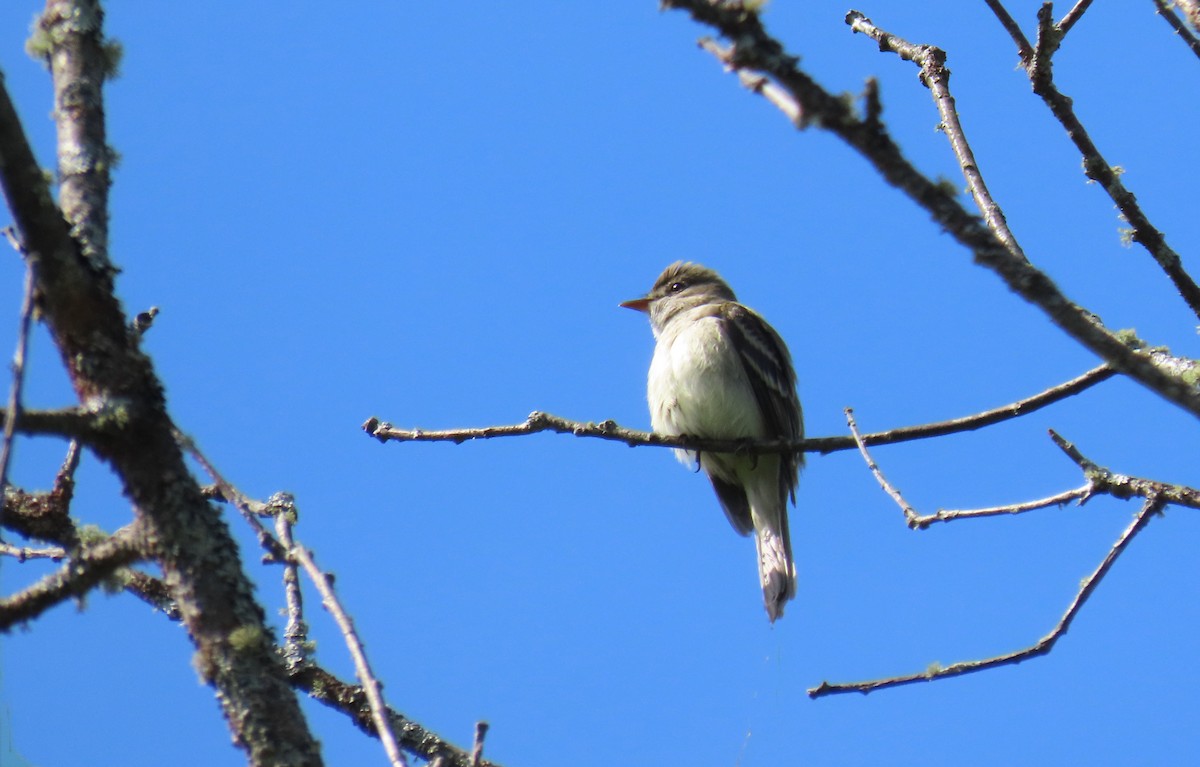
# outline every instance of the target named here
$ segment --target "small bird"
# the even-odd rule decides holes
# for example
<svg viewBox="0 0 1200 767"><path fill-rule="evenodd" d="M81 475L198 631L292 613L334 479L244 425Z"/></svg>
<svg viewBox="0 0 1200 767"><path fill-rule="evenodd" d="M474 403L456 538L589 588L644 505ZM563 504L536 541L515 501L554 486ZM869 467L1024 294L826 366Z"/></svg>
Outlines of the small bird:
<svg viewBox="0 0 1200 767"><path fill-rule="evenodd" d="M693 263L677 262L667 267L644 297L623 302L620 306L648 313L656 344L646 386L652 426L657 433L721 439L798 440L803 438L802 410L796 391L796 378L787 348L777 332L757 313L737 302L734 292L715 271ZM788 525L787 501L793 501L803 457L800 453L772 454L712 453L676 449L677 458L686 465L699 464L709 478L730 524L742 535L755 534L759 573L767 613L772 623L783 614L784 604L796 595L796 577Z"/></svg>

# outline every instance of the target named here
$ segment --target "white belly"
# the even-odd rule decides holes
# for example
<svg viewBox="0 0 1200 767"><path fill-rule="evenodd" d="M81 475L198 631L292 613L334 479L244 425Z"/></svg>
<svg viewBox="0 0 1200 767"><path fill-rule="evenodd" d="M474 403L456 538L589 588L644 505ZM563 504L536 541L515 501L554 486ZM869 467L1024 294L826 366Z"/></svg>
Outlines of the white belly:
<svg viewBox="0 0 1200 767"><path fill-rule="evenodd" d="M670 339L659 339L650 368L647 391L654 431L666 434L722 438L756 438L765 436L760 409L737 352L729 346L716 318L708 317L688 324L687 329ZM694 460L694 456L679 455L681 460Z"/></svg>

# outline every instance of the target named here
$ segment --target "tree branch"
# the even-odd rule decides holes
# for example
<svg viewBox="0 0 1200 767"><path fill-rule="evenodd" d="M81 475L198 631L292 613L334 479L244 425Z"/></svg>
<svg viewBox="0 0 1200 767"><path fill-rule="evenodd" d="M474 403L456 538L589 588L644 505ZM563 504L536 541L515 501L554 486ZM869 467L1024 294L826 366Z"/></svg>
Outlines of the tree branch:
<svg viewBox="0 0 1200 767"><path fill-rule="evenodd" d="M1060 40L1077 23L1093 2L1093 0L1079 0L1055 26L1058 31Z"/></svg>
<svg viewBox="0 0 1200 767"><path fill-rule="evenodd" d="M7 631L17 624L31 620L50 608L67 599L82 596L119 568L144 557L144 540L140 529L134 524L93 546L83 548L61 569L15 595L0 600L0 631Z"/></svg>
<svg viewBox="0 0 1200 767"><path fill-rule="evenodd" d="M5 488L3 509L0 513L0 525L16 532L26 538L54 542L67 549L75 549L79 544L79 536L74 522L68 514L74 491L74 473L78 465L80 453L78 442L72 441L69 446L65 460L56 476L53 490L41 493L30 493L14 488Z"/></svg>
<svg viewBox="0 0 1200 767"><path fill-rule="evenodd" d="M905 501L900 492L886 479L868 451L853 416L853 410L845 407L844 412L848 426L859 450L869 469L885 492L899 505L906 519L907 524L911 527L915 527L915 521L919 516L913 507Z"/></svg>
<svg viewBox="0 0 1200 767"><path fill-rule="evenodd" d="M870 161L886 181L900 189L933 216L934 220L974 254L976 261L994 271L1008 287L1039 308L1074 339L1135 380L1194 415L1200 416L1200 388L1156 363L1145 349L1130 347L1094 315L1070 301L1045 273L1011 254L988 227L966 211L950 192L922 174L907 160L879 122L859 119L844 100L828 92L798 67L798 61L765 31L757 14L742 3L728 3L715 0L663 0L664 7L687 10L695 20L714 28L729 40L736 41L724 63L734 68L764 75L789 92L808 121L834 133Z"/></svg>
<svg viewBox="0 0 1200 767"><path fill-rule="evenodd" d="M103 84L114 66L102 30L104 12L97 0L47 0L45 10L38 20L36 33L41 37L41 48L49 66L54 86L54 113L57 130L59 197L64 216L71 225L71 236L79 244L81 255L111 285L111 277L115 272L108 258L108 198L112 152L107 144L103 92Z"/></svg>
<svg viewBox="0 0 1200 767"><path fill-rule="evenodd" d="M1017 46L1020 59L1023 66L1027 66L1033 55L1033 47L1017 23L999 0L985 0L986 5L991 9Z"/></svg>
<svg viewBox="0 0 1200 767"><path fill-rule="evenodd" d="M1200 57L1200 41L1176 15L1166 0L1153 0L1157 14L1163 17L1172 28L1177 36L1181 38L1194 54Z"/></svg>
<svg viewBox="0 0 1200 767"><path fill-rule="evenodd" d="M955 663L945 667L935 663L924 672L861 682L841 683L824 682L808 691L810 699L850 692L869 693L876 690L916 683L933 681L981 671L1005 665L1013 665L1029 659L1049 653L1062 635L1066 633L1078 613L1128 544L1145 526L1151 517L1161 511L1166 502L1156 496L1146 500L1132 523L1119 537L1095 571L1083 581L1079 590L1065 612L1051 632L1034 644L1021 650L980 660Z"/></svg>
<svg viewBox="0 0 1200 767"><path fill-rule="evenodd" d="M9 393L6 412L17 415L13 419L5 418L3 430L3 442L0 448L0 492L6 492L8 485L8 472L17 423L21 409L21 394L24 381L26 356L33 306L34 281L32 268L27 266L26 271L18 332L17 348L12 361L12 380ZM10 238L14 237L11 226L4 231Z"/></svg>
<svg viewBox="0 0 1200 767"><path fill-rule="evenodd" d="M292 496L287 496L274 504L268 502L269 506L283 504L284 508L277 512L276 519L280 540L287 552L288 560L302 567L322 598L322 604L331 615L342 634L356 670L356 675L367 698L376 735L382 743L390 763L395 767L407 767L407 761L400 750L387 713L387 707L383 699L379 682L371 668L362 643L350 617L337 598L332 587L332 578L319 569L309 551L295 541L292 535L292 526L297 513Z"/></svg>
<svg viewBox="0 0 1200 767"><path fill-rule="evenodd" d="M946 56L944 51L932 45L915 45L874 25L870 20L858 11L850 11L845 19L853 31L862 33L879 43L880 50L895 52L903 59L912 61L919 66L921 82L930 89L941 120L941 126L948 139L976 203L987 225L1012 256L1023 261L1028 260L1007 224L1005 216L987 188L963 129L949 88L950 70L945 66Z"/></svg>
<svg viewBox="0 0 1200 767"><path fill-rule="evenodd" d="M1038 33L1035 53L1026 69L1035 93L1041 97L1081 154L1085 176L1101 185L1130 226L1130 238L1145 248L1172 282L1181 297L1196 316L1200 319L1200 288L1184 268L1180 257L1168 244L1163 234L1153 226L1132 192L1127 189L1121 180L1122 169L1112 165L1104 158L1075 113L1072 100L1061 92L1054 83L1052 58L1065 31L1052 23L1052 3L1044 3L1038 14Z"/></svg>
<svg viewBox="0 0 1200 767"><path fill-rule="evenodd" d="M363 431L381 441L449 441L458 444L471 440L530 435L546 431L620 442L632 446L683 448L707 452L729 452L746 451L762 453L807 452L828 453L856 448L854 436L820 437L793 442L779 441L723 440L671 436L621 427L610 419L599 423L574 421L534 410L523 424L442 430L401 429L373 417L363 423ZM1032 413L1053 403L1074 395L1114 376L1116 372L1107 365L1101 365L1075 378L1027 398L977 414L935 423L905 427L861 436L862 442L870 446L892 444L974 430Z"/></svg>
<svg viewBox="0 0 1200 767"><path fill-rule="evenodd" d="M243 641L271 635L226 524L203 497L174 440L162 386L149 359L142 353L112 289L112 270L107 259L107 148L104 144L102 90L107 61L96 0L49 0L39 39L54 74L64 204L71 219L70 226L54 202L17 117L6 88L0 81L0 182L34 270L40 309L80 401L110 415L88 445L112 467L152 539L165 578L174 584L181 617L196 648L196 669L214 688L236 743L246 750L252 764L315 767L321 763L318 746L309 731L295 695L269 641Z"/></svg>

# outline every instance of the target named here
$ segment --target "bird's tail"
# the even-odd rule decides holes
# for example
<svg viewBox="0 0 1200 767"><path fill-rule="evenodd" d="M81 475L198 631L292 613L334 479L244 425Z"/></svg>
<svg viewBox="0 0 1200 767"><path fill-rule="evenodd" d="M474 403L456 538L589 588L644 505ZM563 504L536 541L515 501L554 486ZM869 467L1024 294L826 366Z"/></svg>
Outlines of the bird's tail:
<svg viewBox="0 0 1200 767"><path fill-rule="evenodd" d="M797 587L795 566L792 555L785 508L780 525L756 524L755 539L758 556L758 565L765 606L771 622L782 616L785 603L795 596Z"/></svg>

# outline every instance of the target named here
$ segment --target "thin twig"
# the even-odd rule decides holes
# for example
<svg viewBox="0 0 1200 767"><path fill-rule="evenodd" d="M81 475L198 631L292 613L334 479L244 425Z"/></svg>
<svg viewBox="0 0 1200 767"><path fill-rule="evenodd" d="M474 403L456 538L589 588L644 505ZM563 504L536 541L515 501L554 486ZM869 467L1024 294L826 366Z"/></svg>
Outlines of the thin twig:
<svg viewBox="0 0 1200 767"><path fill-rule="evenodd" d="M304 692L315 700L349 717L354 724L369 734L375 733L370 706L361 686L347 683L308 659L304 664L289 668L289 678L294 688ZM393 729L400 737L405 748L428 763L439 758L446 767L472 767L473 763L469 753L455 746L389 707L387 713ZM131 568L125 582L125 590L164 614L171 621L178 622L182 619L175 600L164 581ZM480 767L500 767L494 763L483 760Z"/></svg>
<svg viewBox="0 0 1200 767"><path fill-rule="evenodd" d="M298 567L294 559L290 558L284 561L283 580L287 620L284 633L283 658L290 672L307 662L306 644L308 640L308 626L303 616L303 603L299 580ZM276 515L276 533L286 547L292 538L290 515L286 513Z"/></svg>
<svg viewBox="0 0 1200 767"><path fill-rule="evenodd" d="M35 283L32 265L27 263L19 325L17 346L12 362L12 377L5 414L3 433L3 443L0 449L0 494L8 485L8 474L17 424L21 410L21 395L25 376L26 358L33 306L33 298ZM23 254L23 249L16 240L12 227L8 227L3 231L17 250Z"/></svg>
<svg viewBox="0 0 1200 767"><path fill-rule="evenodd" d="M974 200L988 226L1013 256L1024 261L1028 260L1009 227L1000 206L995 201L987 187L966 137L949 87L950 73L946 66L946 53L941 49L931 45L916 45L879 28L860 12L851 10L845 18L853 31L862 33L876 41L882 50L889 50L918 65L921 80L930 90L941 120L941 126L949 141Z"/></svg>
<svg viewBox="0 0 1200 767"><path fill-rule="evenodd" d="M1004 665L1011 665L1049 653L1060 637L1066 633L1078 613L1117 559L1137 533L1141 531L1153 515L1160 512L1165 503L1160 497L1148 497L1133 521L1117 540L1094 572L1083 581L1079 590L1065 612L1051 632L1034 644L1021 650L981 660L961 662L944 667L935 665L920 673L868 681L847 683L833 683L825 682L807 691L810 698L849 692L869 693L876 690L915 683L933 681L981 671Z"/></svg>
<svg viewBox="0 0 1200 767"><path fill-rule="evenodd" d="M1164 0L1153 0L1159 15L1163 17L1175 32L1196 55L1200 58L1200 41L1174 12L1170 5Z"/></svg>
<svg viewBox="0 0 1200 767"><path fill-rule="evenodd" d="M726 70L737 74L740 84L748 90L763 97L777 108L798 128L802 129L806 127L803 109L792 95L765 76L744 71L736 68L734 61L735 52L732 46L722 46L710 37L703 37L697 42L700 48L710 53L725 64Z"/></svg>
<svg viewBox="0 0 1200 767"><path fill-rule="evenodd" d="M1062 32L1052 21L1050 4L1046 3L1038 13L1038 33L1035 53L1026 69L1035 93L1041 98L1061 125L1082 156L1082 164L1085 176L1101 185L1129 225L1128 235L1131 241L1141 244L1171 281L1183 300L1195 315L1200 319L1200 287L1186 270L1179 255L1167 242L1163 233L1153 225L1133 194L1121 180L1122 170L1106 161L1075 112L1072 99L1062 93L1054 82L1052 58L1061 41Z"/></svg>
<svg viewBox="0 0 1200 767"><path fill-rule="evenodd" d="M356 675L370 704L375 729L391 764L395 767L407 767L407 762L397 743L380 690L379 682L372 672L362 644L358 637L351 618L341 605L333 591L331 578L320 570L308 550L294 541L291 534L291 521L284 514L276 518L285 520L280 526L281 538L288 553L288 559L297 563L305 570L321 597L323 606L331 614L342 633L356 669Z"/></svg>
<svg viewBox="0 0 1200 767"><path fill-rule="evenodd" d="M82 596L119 568L143 557L144 542L140 527L135 523L94 545L84 548L61 569L14 595L0 600L0 631L4 631L18 623L29 621L50 608L69 598Z"/></svg>
<svg viewBox="0 0 1200 767"><path fill-rule="evenodd" d="M1074 500L1084 501L1094 492L1093 484L1089 483L1077 488L1055 494L1045 498L1013 504L974 509L954 510L939 510L934 514L918 516L909 520L910 526L916 529L925 529L935 522L946 522L962 519L1006 515L1013 515L1055 506L1062 506Z"/></svg>
<svg viewBox="0 0 1200 767"><path fill-rule="evenodd" d="M1092 3L1093 0L1079 0L1056 25L1061 38L1077 23Z"/></svg>
<svg viewBox="0 0 1200 767"><path fill-rule="evenodd" d="M0 541L0 555L14 557L20 562L31 559L50 559L57 562L68 556L66 550L60 547L53 547L36 549L28 547L19 547Z"/></svg>
<svg viewBox="0 0 1200 767"><path fill-rule="evenodd" d="M480 721L476 723L471 758L472 767L479 767L482 763L482 759L484 744L484 740L489 729L489 723L485 721Z"/></svg>
<svg viewBox="0 0 1200 767"><path fill-rule="evenodd" d="M402 429L372 417L361 426L367 434L381 441L448 441L457 444L472 440L519 436L550 432L615 441L631 446L684 448L706 452L725 452L746 451L763 453L804 452L828 453L857 448L853 436L819 437L795 442L775 441L718 440L664 435L621 427L610 419L600 423L575 421L539 411L535 411L521 424L442 430ZM976 414L934 423L904 427L861 436L863 443L869 446L886 445L974 430L1032 413L1053 403L1079 393L1117 374L1113 368L1105 363L1075 378L1026 398Z"/></svg>
<svg viewBox="0 0 1200 767"><path fill-rule="evenodd" d="M393 767L407 767L407 762L396 741L380 691L380 685L372 673L361 642L356 634L352 621L333 593L331 579L318 568L310 553L293 539L292 530L296 514L295 505L290 495L278 493L265 503L253 501L225 479L189 438L177 431L176 440L207 472L227 499L236 506L256 533L260 544L274 560L303 567L322 597L322 603L340 628L356 669L357 675L370 703L377 734ZM287 592L289 615L288 628L299 636L306 633L300 623L293 624L293 609L299 615L299 587ZM279 538L272 536L259 520L260 516L274 517ZM303 649L301 644L292 644L285 649L303 660Z"/></svg>
<svg viewBox="0 0 1200 767"><path fill-rule="evenodd" d="M900 507L909 526L914 527L919 516L913 507L907 503L899 491L886 479L868 451L855 421L852 408L846 407L844 411L848 426L860 452L870 470L882 488Z"/></svg>
<svg viewBox="0 0 1200 767"><path fill-rule="evenodd" d="M1021 62L1024 66L1028 65L1033 55L1033 47L1017 23L999 0L985 0L986 4L991 9L1017 46Z"/></svg>
<svg viewBox="0 0 1200 767"><path fill-rule="evenodd" d="M226 499L235 506L254 531L260 545L270 556L282 561L286 559L286 548L268 531L258 518L271 516L262 503L248 498L226 480L203 454L191 438L176 429L174 433L176 441L185 452L191 455L194 459L214 481Z"/></svg>
<svg viewBox="0 0 1200 767"><path fill-rule="evenodd" d="M1155 497L1161 499L1165 504L1200 509L1200 489L1179 484L1133 476L1113 471L1100 465L1083 455L1075 444L1068 441L1053 430L1049 430L1050 437L1061 450L1081 469L1091 485L1093 494L1106 494L1124 500Z"/></svg>

